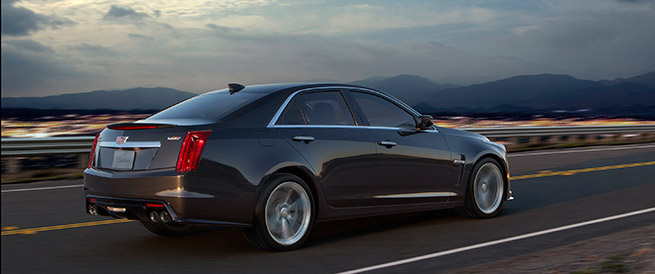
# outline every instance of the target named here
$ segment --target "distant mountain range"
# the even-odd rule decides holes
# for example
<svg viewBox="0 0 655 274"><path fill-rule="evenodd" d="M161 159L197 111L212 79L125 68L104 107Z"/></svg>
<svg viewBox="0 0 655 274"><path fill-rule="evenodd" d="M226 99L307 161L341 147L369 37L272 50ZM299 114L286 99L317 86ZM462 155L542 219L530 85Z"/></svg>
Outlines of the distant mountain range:
<svg viewBox="0 0 655 274"><path fill-rule="evenodd" d="M123 110L160 110L178 102L196 95L196 94L165 87L149 88L143 88L139 87L125 90L113 90L109 91L105 90L40 97L2 97L1 108L24 108L47 109L79 109L83 110L100 109Z"/></svg>
<svg viewBox="0 0 655 274"><path fill-rule="evenodd" d="M486 113L553 113L575 113L586 112L590 114L605 115L655 116L655 71L626 79L621 78L613 80L594 81L577 79L568 75L545 74L516 76L496 81L460 87L440 84L419 76L411 75L401 75L389 78L376 77L354 82L388 92L413 106L422 113L444 113L455 114Z"/></svg>
<svg viewBox="0 0 655 274"><path fill-rule="evenodd" d="M655 71L626 79L622 78L611 80L594 81L577 79L568 75L543 74L535 75L520 75L496 81L466 86L459 86L438 83L418 75L400 75L392 77L377 77L351 82L385 91L413 106L422 113L443 113L457 115L482 113L503 114L583 113L598 115L644 116L655 117ZM76 109L87 110L100 109L123 110L159 110L197 94L159 86L158 88L136 88L124 90L97 91L41 97L30 97L2 98L2 108L63 109Z"/></svg>

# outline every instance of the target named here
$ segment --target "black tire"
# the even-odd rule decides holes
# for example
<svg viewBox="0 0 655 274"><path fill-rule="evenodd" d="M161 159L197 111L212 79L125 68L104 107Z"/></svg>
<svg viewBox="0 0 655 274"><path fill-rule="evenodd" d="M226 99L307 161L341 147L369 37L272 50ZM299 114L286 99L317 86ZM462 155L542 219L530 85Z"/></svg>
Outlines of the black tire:
<svg viewBox="0 0 655 274"><path fill-rule="evenodd" d="M194 225L185 224L171 223L154 223L150 221L141 221L144 227L153 233L164 236L180 236L189 234L193 232L198 228Z"/></svg>
<svg viewBox="0 0 655 274"><path fill-rule="evenodd" d="M506 191L507 185L505 181L506 174L496 160L492 158L483 158L476 163L470 174L466 192L464 205L455 209L458 214L465 217L478 218L491 218L496 216L500 210L506 198ZM492 192L491 187L482 187L484 184L493 185L488 181L495 181L500 180L492 184L497 184L500 189L496 188L494 193L488 195L487 191ZM482 201L488 201L478 197L485 197L485 195L490 198L494 198L493 201L486 203ZM488 178L481 175L482 171L493 175ZM484 178L489 179L486 184ZM495 174L497 172L500 174ZM495 179L490 179L492 177Z"/></svg>
<svg viewBox="0 0 655 274"><path fill-rule="evenodd" d="M308 185L300 178L291 174L277 174L270 178L264 186L257 203L252 227L242 229L244 236L251 245L259 249L275 251L289 251L299 248L308 238L316 218L315 201ZM288 232L291 237L284 237Z"/></svg>

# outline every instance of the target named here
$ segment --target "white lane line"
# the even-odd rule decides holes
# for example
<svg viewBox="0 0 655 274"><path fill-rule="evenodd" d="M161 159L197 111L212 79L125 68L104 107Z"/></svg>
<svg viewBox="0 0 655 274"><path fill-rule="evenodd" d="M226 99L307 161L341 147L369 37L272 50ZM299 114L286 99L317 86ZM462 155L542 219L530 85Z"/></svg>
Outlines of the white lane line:
<svg viewBox="0 0 655 274"><path fill-rule="evenodd" d="M565 151L540 152L529 153L511 154L511 153L506 156L510 157L531 156L537 155L560 154L570 153L587 152L601 151L618 150L632 149L645 148L655 148L655 145L646 145L645 146L641 146L619 147L610 147L590 149L569 150Z"/></svg>
<svg viewBox="0 0 655 274"><path fill-rule="evenodd" d="M20 192L29 191L44 190L59 189L68 188L81 187L84 185L66 185L64 186L44 187L33 188L17 189L2 190L1 192L3 193L14 192Z"/></svg>
<svg viewBox="0 0 655 274"><path fill-rule="evenodd" d="M353 270L338 273L340 274L352 274L366 272L395 266L414 262L443 256L479 248L486 247L533 237L575 228L588 225L604 222L655 211L655 207L645 209L626 213L589 221L554 228L531 233L521 235L503 239L473 245L454 249L424 255L406 259L391 262Z"/></svg>

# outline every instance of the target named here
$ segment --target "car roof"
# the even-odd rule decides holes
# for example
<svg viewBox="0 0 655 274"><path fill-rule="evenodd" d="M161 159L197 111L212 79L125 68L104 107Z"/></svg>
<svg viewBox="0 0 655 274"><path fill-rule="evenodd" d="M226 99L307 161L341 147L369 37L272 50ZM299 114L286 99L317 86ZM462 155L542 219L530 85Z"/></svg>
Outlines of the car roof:
<svg viewBox="0 0 655 274"><path fill-rule="evenodd" d="M342 83L275 83L272 84L246 85L244 89L237 92L242 93L251 93L270 94L283 91L293 91L303 89L319 87L356 87L360 88L373 89L371 88L357 85ZM227 88L223 89L209 92L221 92L227 90Z"/></svg>

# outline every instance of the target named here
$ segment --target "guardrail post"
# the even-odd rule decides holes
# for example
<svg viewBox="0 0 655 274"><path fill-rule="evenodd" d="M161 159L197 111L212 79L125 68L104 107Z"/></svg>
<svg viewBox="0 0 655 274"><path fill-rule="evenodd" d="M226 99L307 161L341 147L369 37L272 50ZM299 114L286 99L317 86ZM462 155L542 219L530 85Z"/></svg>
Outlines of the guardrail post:
<svg viewBox="0 0 655 274"><path fill-rule="evenodd" d="M5 169L8 174L19 173L21 170L21 165L20 161L21 159L17 157L9 157L11 158L7 158L4 164L5 164Z"/></svg>
<svg viewBox="0 0 655 274"><path fill-rule="evenodd" d="M87 168L89 161L89 155L87 154L78 154L78 163L77 167L82 169Z"/></svg>

